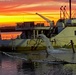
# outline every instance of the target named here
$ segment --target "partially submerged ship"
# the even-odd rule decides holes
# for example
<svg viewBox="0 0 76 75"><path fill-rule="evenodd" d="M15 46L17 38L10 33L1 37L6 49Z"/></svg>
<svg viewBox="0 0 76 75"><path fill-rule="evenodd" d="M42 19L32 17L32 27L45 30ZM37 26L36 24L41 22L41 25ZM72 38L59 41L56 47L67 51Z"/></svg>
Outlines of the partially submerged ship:
<svg viewBox="0 0 76 75"><path fill-rule="evenodd" d="M44 50L46 49L46 45L42 39L38 39L37 37L39 34L43 34L47 36L50 40L51 43L52 41L52 45L55 46L63 46L61 47L65 46L70 45L70 41L72 40L75 46L76 44L76 18L71 18L71 0L69 0L70 6L70 16L67 20L67 18L65 18L65 13L66 11L64 6L64 9L60 8L61 12L63 12L63 18L59 17L61 18L57 21L56 25L54 25L54 22L37 13L35 13L47 21L50 25L51 26L44 26L44 24L42 23L38 23L35 25L34 26L34 22L27 22L21 23L17 23L16 30L18 31L22 31L22 34L15 39L10 40L10 41L7 45L12 47L12 49L23 50ZM1 46L2 44L2 43L0 44ZM61 17L61 14L60 15Z"/></svg>
<svg viewBox="0 0 76 75"><path fill-rule="evenodd" d="M21 35L17 36L17 38L16 39L4 40L0 40L1 50L4 49L5 46L7 49L7 46L10 51L10 49L15 50L19 50L17 51L22 50L36 50L34 49L38 50L42 50L46 48L45 44L43 43L44 44L39 43L43 40L38 40L37 37L39 34L46 34L44 35L48 36L47 33L48 31L48 34L50 30L50 26L45 26L44 23L39 23L35 24L34 22L25 22L21 23L17 23L17 25L15 29L17 30L15 31L20 31L23 33Z"/></svg>

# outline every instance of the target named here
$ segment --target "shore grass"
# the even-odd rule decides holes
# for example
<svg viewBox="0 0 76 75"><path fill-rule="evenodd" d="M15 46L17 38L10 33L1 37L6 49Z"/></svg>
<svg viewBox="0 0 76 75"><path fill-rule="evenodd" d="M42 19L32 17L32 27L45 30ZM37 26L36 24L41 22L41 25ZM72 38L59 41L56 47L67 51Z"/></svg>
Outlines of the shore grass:
<svg viewBox="0 0 76 75"><path fill-rule="evenodd" d="M31 51L35 51L46 50L46 47L45 46L39 47L32 47L34 46L30 47L26 46L28 47L18 47L20 46L16 47L13 47L13 48L10 46L1 46L0 49L0 51L11 52L15 52L13 51L18 52L22 52Z"/></svg>
<svg viewBox="0 0 76 75"><path fill-rule="evenodd" d="M9 46L0 46L0 51L11 52L15 51L16 52L20 52L31 51L35 51L46 50L48 48L45 46L40 46L36 47L32 46L21 47L19 46L15 47ZM71 44L70 46L61 46L63 47L59 46L56 45L52 47L56 48L54 49L59 48L65 48L72 49L72 48ZM76 49L76 45L74 45L75 50Z"/></svg>

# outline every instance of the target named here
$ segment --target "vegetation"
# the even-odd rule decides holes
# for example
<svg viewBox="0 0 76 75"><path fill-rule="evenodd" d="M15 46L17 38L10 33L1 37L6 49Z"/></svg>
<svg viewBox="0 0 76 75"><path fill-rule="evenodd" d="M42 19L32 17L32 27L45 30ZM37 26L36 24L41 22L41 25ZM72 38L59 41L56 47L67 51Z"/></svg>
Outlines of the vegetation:
<svg viewBox="0 0 76 75"><path fill-rule="evenodd" d="M45 46L41 47L33 47L35 46L30 47L26 46L28 47L24 47L16 46L18 47L6 46L1 46L0 49L0 51L11 52L15 52L13 51L18 52L22 52L31 51L35 51L46 50L46 47Z"/></svg>

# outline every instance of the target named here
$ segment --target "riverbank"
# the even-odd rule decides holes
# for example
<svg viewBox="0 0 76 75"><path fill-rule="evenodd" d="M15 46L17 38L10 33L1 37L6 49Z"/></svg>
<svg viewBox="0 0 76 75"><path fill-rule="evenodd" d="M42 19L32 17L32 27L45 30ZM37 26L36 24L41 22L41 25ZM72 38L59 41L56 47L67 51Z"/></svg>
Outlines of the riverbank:
<svg viewBox="0 0 76 75"><path fill-rule="evenodd" d="M16 46L18 47L6 46L0 46L0 51L9 52L15 52L26 53L27 51L31 52L29 51L40 51L47 50L47 47L45 46L28 46L24 47ZM55 45L54 46L53 45L54 49L62 48L67 49L71 49L72 51L72 46L71 45L67 46L63 46L63 47ZM76 51L76 46L74 46L74 50Z"/></svg>
<svg viewBox="0 0 76 75"><path fill-rule="evenodd" d="M42 47L36 47L32 46L28 47L17 47L5 46L1 46L0 49L0 51L9 52L19 52L26 53L26 51L40 51L48 49L44 46Z"/></svg>

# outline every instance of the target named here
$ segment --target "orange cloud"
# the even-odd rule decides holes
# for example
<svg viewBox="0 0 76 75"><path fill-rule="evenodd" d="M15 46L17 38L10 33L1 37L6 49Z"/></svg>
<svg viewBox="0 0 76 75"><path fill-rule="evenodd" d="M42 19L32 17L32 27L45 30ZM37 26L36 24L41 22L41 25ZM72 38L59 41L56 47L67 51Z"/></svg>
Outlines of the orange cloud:
<svg viewBox="0 0 76 75"><path fill-rule="evenodd" d="M15 22L13 23L17 22L30 21L43 21L45 20L39 17L39 16L35 14L36 12L39 13L48 18L51 20L53 20L57 21L58 18L59 20L60 15L59 17L59 12L60 6L65 5L67 6L67 13L69 8L68 9L68 5L69 5L67 0L46 0L48 1L44 0L37 0L39 1L35 0L8 0L10 1L7 0L5 1L0 1L0 22L1 24L4 23L10 22L8 23L12 22L10 23ZM72 6L74 11L76 6L75 3L76 1L74 1L72 0Z"/></svg>

